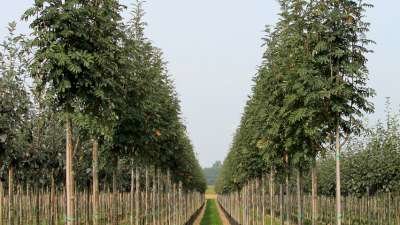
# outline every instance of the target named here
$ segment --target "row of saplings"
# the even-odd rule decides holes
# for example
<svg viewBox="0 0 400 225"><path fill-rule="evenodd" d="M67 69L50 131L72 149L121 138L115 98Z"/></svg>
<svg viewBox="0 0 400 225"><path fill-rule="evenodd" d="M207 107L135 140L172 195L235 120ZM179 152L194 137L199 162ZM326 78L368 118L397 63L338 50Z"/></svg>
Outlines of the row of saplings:
<svg viewBox="0 0 400 225"><path fill-rule="evenodd" d="M319 224L396 224L400 222L399 197L395 192L399 186L398 171L399 139L398 124L392 117L388 117L389 126L379 125L370 132L366 130L363 121L364 114L373 112L374 108L369 99L374 96L374 91L367 86L368 79L367 56L371 51L367 47L374 42L366 37L370 24L365 21L365 11L372 6L364 1L345 0L341 1L329 0L308 1L284 0L279 2L281 7L279 20L273 29L268 27L262 64L254 78L255 84L252 89L252 94L246 105L240 124L237 130L217 183L217 190L220 194L220 201L236 220L244 224L264 224L268 210L272 225L277 218L287 222ZM312 196L303 195L304 190ZM319 190L323 195L318 195Z"/></svg>
<svg viewBox="0 0 400 225"><path fill-rule="evenodd" d="M184 224L191 214L201 203L206 183L181 119L179 101L172 82L168 74L161 50L153 46L144 34L145 24L143 20L144 13L141 1L137 1L132 12L133 17L125 24L121 15L125 7L116 0L80 1L44 1L34 1L32 7L25 12L22 18L30 22L31 33L29 37L15 34L16 23L10 23L8 35L1 46L0 63L0 164L1 168L0 197L0 224L71 224L91 223L95 225L121 222L133 224L165 223Z"/></svg>
<svg viewBox="0 0 400 225"><path fill-rule="evenodd" d="M336 220L335 207L335 197L318 194L312 195L310 190L302 187L303 178L297 179L290 178L287 184L284 178L275 177L270 174L266 175L247 181L240 189L226 193L219 194L218 199L220 203L230 216L234 220L239 224L328 224L334 224ZM400 221L400 197L398 192L385 191L374 195L342 195L343 206L342 211L344 215L342 219L343 224L398 224ZM313 211L313 206L318 209Z"/></svg>
<svg viewBox="0 0 400 225"><path fill-rule="evenodd" d="M334 224L336 219L335 208L335 155L328 152L324 155L319 157L314 165L310 164L308 168L303 168L304 173L299 173L297 169L289 166L290 173L286 175L282 173L276 174L261 170L252 171L256 175L249 180L245 180L243 184L233 183L233 189L218 180L217 189L220 193L219 200L230 215L241 224L264 224L267 220L272 224L277 223ZM398 224L400 220L400 178L399 174L400 168L400 122L398 114L391 113L388 107L388 115L385 121L379 123L374 127L363 131L362 135L352 137L343 152L341 172L342 176L342 182L343 224ZM312 175L309 169L312 165L316 170L314 188L312 186Z"/></svg>

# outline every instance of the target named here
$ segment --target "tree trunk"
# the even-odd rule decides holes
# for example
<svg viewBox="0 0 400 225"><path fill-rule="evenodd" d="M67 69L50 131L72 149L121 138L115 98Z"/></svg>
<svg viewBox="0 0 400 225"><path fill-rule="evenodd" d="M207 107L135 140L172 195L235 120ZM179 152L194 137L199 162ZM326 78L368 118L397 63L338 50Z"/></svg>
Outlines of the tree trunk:
<svg viewBox="0 0 400 225"><path fill-rule="evenodd" d="M172 216L172 220L171 225L176 225L177 223L176 210L177 206L176 195L176 184L174 183L173 182L171 186L172 188L172 202L170 204L171 212Z"/></svg>
<svg viewBox="0 0 400 225"><path fill-rule="evenodd" d="M113 190L112 197L112 221L113 225L118 225L118 195L117 184L117 180L118 162L118 157L115 161L115 164L116 166L112 173L112 192Z"/></svg>
<svg viewBox="0 0 400 225"><path fill-rule="evenodd" d="M145 216L144 220L144 224L146 224L147 225L149 220L148 218L149 214L149 209L148 205L149 201L149 192L148 194L149 188L149 174L148 167L146 167L145 170L145 202L145 211L144 216Z"/></svg>
<svg viewBox="0 0 400 225"><path fill-rule="evenodd" d="M35 207L36 209L36 213L35 217L36 223L38 225L40 224L40 191L39 191L40 189L38 184L36 184L35 189L36 189L35 191L36 203Z"/></svg>
<svg viewBox="0 0 400 225"><path fill-rule="evenodd" d="M130 225L134 225L134 220L133 222L134 215L133 217L134 213L134 180L135 178L133 166L131 164L131 182L130 199Z"/></svg>
<svg viewBox="0 0 400 225"><path fill-rule="evenodd" d="M157 171L157 196L156 194L157 198L157 225L162 225L161 222L162 219L161 214L162 211L160 209L161 203L160 198L161 190L160 192L161 187L160 180L160 175L161 171L159 168Z"/></svg>
<svg viewBox="0 0 400 225"><path fill-rule="evenodd" d="M283 192L283 185L281 182L279 185L279 197L280 201L279 199L280 205L280 219L281 225L284 225L284 218L283 199L284 201Z"/></svg>
<svg viewBox="0 0 400 225"><path fill-rule="evenodd" d="M250 217L250 221L252 225L255 224L255 201L254 197L255 193L255 180L254 180L250 182L250 198L251 204L250 202L251 207L250 210L251 208L250 214L251 212Z"/></svg>
<svg viewBox="0 0 400 225"><path fill-rule="evenodd" d="M136 209L135 216L135 225L139 225L140 223L140 217L139 219L140 213L140 174L139 167L136 167L135 176L136 176L135 181L135 193L136 191L135 198L135 211Z"/></svg>
<svg viewBox="0 0 400 225"><path fill-rule="evenodd" d="M0 224L3 224L3 199L4 193L3 182L0 178Z"/></svg>
<svg viewBox="0 0 400 225"><path fill-rule="evenodd" d="M167 206L166 213L167 211L166 216L167 220L166 221L166 225L171 225L171 208L170 210L171 194L170 177L170 172L171 171L167 170L166 185L166 195L167 193L166 200L166 205L167 203L166 208Z"/></svg>
<svg viewBox="0 0 400 225"><path fill-rule="evenodd" d="M18 220L17 224L22 224L23 222L23 206L22 201L23 195L22 188L19 184L18 187L18 199L19 203L18 203L19 205L18 206L19 210L18 215L20 216L17 216ZM49 222L50 224L50 221Z"/></svg>
<svg viewBox="0 0 400 225"><path fill-rule="evenodd" d="M85 208L85 225L90 225L90 184L88 184L86 188L85 195L86 200L84 201L86 201Z"/></svg>
<svg viewBox="0 0 400 225"><path fill-rule="evenodd" d="M265 208L265 199L266 201L265 192L266 178L265 173L262 177L262 192L261 201L262 201L261 205L262 209L262 223L260 224L264 225L265 223L265 215L266 217ZM238 207L241 205L237 204L236 207Z"/></svg>
<svg viewBox="0 0 400 225"><path fill-rule="evenodd" d="M299 169L297 173L297 196L298 214L298 225L303 225L303 209L302 192L302 173L300 169Z"/></svg>
<svg viewBox="0 0 400 225"><path fill-rule="evenodd" d="M290 225L290 207L291 207L289 203L290 194L289 189L289 176L288 172L289 172L288 170L285 178L285 187L286 191L285 189L286 194L285 203L285 217L286 215L285 219L287 224Z"/></svg>
<svg viewBox="0 0 400 225"><path fill-rule="evenodd" d="M246 225L247 225L247 214L245 213L247 213L246 209L247 211L247 192L246 183L243 188L243 224Z"/></svg>
<svg viewBox="0 0 400 225"><path fill-rule="evenodd" d="M284 203L284 219L286 223L287 224L289 225L290 223L289 199L289 159L288 154L285 149L285 151L284 158L286 174L285 179L285 188Z"/></svg>
<svg viewBox="0 0 400 225"><path fill-rule="evenodd" d="M178 204L178 211L179 209L178 213L179 217L178 215L178 225L183 224L183 209L184 211L183 207L182 188L182 183L183 182L179 181L178 198L179 203Z"/></svg>
<svg viewBox="0 0 400 225"><path fill-rule="evenodd" d="M13 182L14 176L14 169L13 165L10 165L8 171L8 209L8 219L9 219L8 223L9 225L13 225L14 213L14 206L13 202L14 198L14 180Z"/></svg>
<svg viewBox="0 0 400 225"><path fill-rule="evenodd" d="M92 165L92 169L93 183L92 181L93 188L92 192L94 193L92 195L93 199L93 225L98 225L99 223L99 219L98 221L99 215L99 192L98 173L98 140L96 139L92 139Z"/></svg>
<svg viewBox="0 0 400 225"><path fill-rule="evenodd" d="M318 216L317 207L317 197L318 193L317 186L317 168L316 161L311 170L312 184L312 225L316 225Z"/></svg>
<svg viewBox="0 0 400 225"><path fill-rule="evenodd" d="M55 214L55 210L56 206L55 201L55 185L54 176L54 172L52 172L51 177L51 191L50 196L51 194L50 201L51 199L50 214L50 224L52 225L56 223Z"/></svg>
<svg viewBox="0 0 400 225"><path fill-rule="evenodd" d="M275 218L274 211L274 201L275 195L274 178L274 174L273 167L271 167L270 176L270 208L270 224L274 224L274 216Z"/></svg>
<svg viewBox="0 0 400 225"><path fill-rule="evenodd" d="M73 184L74 186L73 177L73 153L72 132L72 128L71 119L68 117L66 121L66 183L67 205L67 211L66 215L67 225L73 225L74 217L73 219L74 211L74 197L73 188L74 190Z"/></svg>
<svg viewBox="0 0 400 225"><path fill-rule="evenodd" d="M151 213L152 217L151 219L152 223L150 224L155 225L156 218L155 203L156 197L155 199L156 189L156 171L155 167L153 167L154 169L152 175L153 176L152 181L151 199Z"/></svg>
<svg viewBox="0 0 400 225"><path fill-rule="evenodd" d="M342 218L341 217L341 183L340 164L340 136L339 132L340 132L339 124L336 129L336 217L337 225L341 225Z"/></svg>

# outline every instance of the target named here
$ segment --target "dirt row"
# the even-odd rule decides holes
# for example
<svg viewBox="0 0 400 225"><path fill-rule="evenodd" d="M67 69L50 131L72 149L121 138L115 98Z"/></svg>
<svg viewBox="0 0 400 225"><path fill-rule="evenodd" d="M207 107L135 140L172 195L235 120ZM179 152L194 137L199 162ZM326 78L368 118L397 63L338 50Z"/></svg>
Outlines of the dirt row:
<svg viewBox="0 0 400 225"><path fill-rule="evenodd" d="M220 204L217 203L218 211L219 215L221 219L222 225L231 225L229 221L221 207Z"/></svg>
<svg viewBox="0 0 400 225"><path fill-rule="evenodd" d="M193 224L194 225L200 225L202 218L203 218L206 207L206 206L205 204L202 208L201 212L199 214Z"/></svg>

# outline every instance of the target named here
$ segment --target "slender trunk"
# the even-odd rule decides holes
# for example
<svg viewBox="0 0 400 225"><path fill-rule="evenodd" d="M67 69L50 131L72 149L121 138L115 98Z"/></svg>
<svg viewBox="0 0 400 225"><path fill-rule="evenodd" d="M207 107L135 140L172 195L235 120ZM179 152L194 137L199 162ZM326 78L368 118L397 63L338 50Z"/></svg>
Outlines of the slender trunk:
<svg viewBox="0 0 400 225"><path fill-rule="evenodd" d="M284 159L285 163L286 176L285 177L285 188L284 203L284 219L286 223L286 224L290 224L289 201L289 162L288 153L285 151Z"/></svg>
<svg viewBox="0 0 400 225"><path fill-rule="evenodd" d="M255 192L255 181L254 179L250 181L250 190L249 188L250 194L250 200L249 198L250 204L250 219L251 225L255 225L255 213L256 202L254 198Z"/></svg>
<svg viewBox="0 0 400 225"><path fill-rule="evenodd" d="M243 188L243 224L246 225L247 225L247 218L246 214L247 210L246 212L247 206L247 194L246 183Z"/></svg>
<svg viewBox="0 0 400 225"><path fill-rule="evenodd" d="M149 186L149 174L148 167L146 167L145 170L145 211L144 215L145 217L144 224L146 224L147 225L149 220L148 219L149 215L148 211L149 207L148 208L149 198L148 192Z"/></svg>
<svg viewBox="0 0 400 225"><path fill-rule="evenodd" d="M9 225L13 225L14 213L14 203L13 205L14 197L14 180L13 182L14 176L14 169L13 165L10 165L8 171L8 210L8 219L9 219L8 223Z"/></svg>
<svg viewBox="0 0 400 225"><path fill-rule="evenodd" d="M182 224L182 217L183 213L182 209L183 211L182 202L183 204L182 199L182 183L183 182L179 181L178 188L178 223L179 225Z"/></svg>
<svg viewBox="0 0 400 225"><path fill-rule="evenodd" d="M19 184L18 187L18 199L19 203L18 207L19 209L18 216L19 214L18 218L17 216L18 220L17 224L22 224L23 220L23 207L22 200L23 196L21 195L23 195L22 188ZM52 206L49 203L50 207ZM50 224L50 221L49 222Z"/></svg>
<svg viewBox="0 0 400 225"><path fill-rule="evenodd" d="M160 195L162 194L161 190L161 186L160 177L161 171L159 168L157 171L157 225L162 225L162 217L161 202Z"/></svg>
<svg viewBox="0 0 400 225"><path fill-rule="evenodd" d="M156 225L156 212L155 208L156 202L156 196L155 198L156 192L156 168L154 167L153 175L152 188L152 193L151 197L152 195L151 202L152 200L151 204L152 208L151 206L152 216L152 224L155 225Z"/></svg>
<svg viewBox="0 0 400 225"><path fill-rule="evenodd" d="M135 225L139 225L140 223L139 217L140 213L140 176L139 167L136 167L135 176L136 176L135 181L135 193L136 191L135 198Z"/></svg>
<svg viewBox="0 0 400 225"><path fill-rule="evenodd" d="M74 223L74 217L73 219L74 211L74 197L73 188L74 190L73 184L74 186L73 177L73 153L72 132L72 128L71 119L68 117L66 121L66 184L67 206L67 210L66 215L67 225L73 225Z"/></svg>
<svg viewBox="0 0 400 225"><path fill-rule="evenodd" d="M270 210L270 224L274 224L274 216L275 218L274 211L274 201L275 195L274 190L275 192L274 181L274 172L273 167L271 167L270 178Z"/></svg>
<svg viewBox="0 0 400 225"><path fill-rule="evenodd" d="M50 224L52 225L56 223L55 216L55 206L56 208L55 200L56 196L55 195L55 185L54 176L54 172L52 172L51 177L51 191L50 196L51 194L50 200L51 200L50 217Z"/></svg>
<svg viewBox="0 0 400 225"><path fill-rule="evenodd" d="M40 224L40 191L39 191L40 189L38 184L36 184L35 188L36 188L35 192L36 202L35 209L36 207L36 213L35 217L36 223L38 225Z"/></svg>
<svg viewBox="0 0 400 225"><path fill-rule="evenodd" d="M289 225L290 223L290 207L291 207L289 203L290 194L289 191L289 177L288 170L285 178L286 199L285 197L285 217L286 215L285 219L287 224Z"/></svg>
<svg viewBox="0 0 400 225"><path fill-rule="evenodd" d="M170 172L171 171L167 170L167 176L166 180L167 179L166 183L167 183L166 187L167 197L167 220L166 225L171 225L171 210L170 206L171 202L171 193L170 176Z"/></svg>
<svg viewBox="0 0 400 225"><path fill-rule="evenodd" d="M340 136L339 132L340 132L339 124L336 129L336 217L337 225L341 225L342 220L341 215L341 183L340 164Z"/></svg>
<svg viewBox="0 0 400 225"><path fill-rule="evenodd" d="M116 167L115 168L113 171L112 176L112 187L113 191L112 196L112 220L114 225L117 225L118 223L118 202L117 204L118 199L117 180L118 163L118 159L116 159L115 162Z"/></svg>
<svg viewBox="0 0 400 225"><path fill-rule="evenodd" d="M134 216L134 178L135 180L134 170L132 166L131 168L131 182L130 199L130 225L133 225L134 223L133 218L134 218L133 214Z"/></svg>
<svg viewBox="0 0 400 225"><path fill-rule="evenodd" d="M297 196L298 214L298 225L303 225L303 210L302 193L302 173L300 169L299 168L297 175Z"/></svg>
<svg viewBox="0 0 400 225"><path fill-rule="evenodd" d="M265 192L266 178L265 173L262 177L262 194L261 198L262 204L261 202L262 212L262 221L261 219L262 223L260 224L264 225L265 223L265 199L266 201ZM240 204L235 205L238 207L239 205Z"/></svg>
<svg viewBox="0 0 400 225"><path fill-rule="evenodd" d="M3 224L3 198L4 194L3 183L0 178L0 224Z"/></svg>
<svg viewBox="0 0 400 225"><path fill-rule="evenodd" d="M85 207L85 224L88 225L90 224L90 184L87 184L86 190L85 193L86 202Z"/></svg>
<svg viewBox="0 0 400 225"><path fill-rule="evenodd" d="M172 203L170 204L171 206L170 205L172 212L171 212L172 214L172 225L176 225L177 223L176 209L177 209L176 192L176 185L174 182L172 185Z"/></svg>
<svg viewBox="0 0 400 225"><path fill-rule="evenodd" d="M312 184L312 225L316 225L318 216L317 207L317 197L318 193L317 186L317 167L316 163L315 163L311 170Z"/></svg>
<svg viewBox="0 0 400 225"><path fill-rule="evenodd" d="M280 201L279 199L280 205L280 219L281 225L284 225L284 218L283 199L284 201L283 192L283 185L281 182L279 185L279 197Z"/></svg>
<svg viewBox="0 0 400 225"><path fill-rule="evenodd" d="M92 185L93 185L92 195L93 199L93 225L98 225L99 223L99 219L98 221L99 215L99 192L98 173L98 140L96 139L92 139L92 167L93 167L92 171L93 181Z"/></svg>

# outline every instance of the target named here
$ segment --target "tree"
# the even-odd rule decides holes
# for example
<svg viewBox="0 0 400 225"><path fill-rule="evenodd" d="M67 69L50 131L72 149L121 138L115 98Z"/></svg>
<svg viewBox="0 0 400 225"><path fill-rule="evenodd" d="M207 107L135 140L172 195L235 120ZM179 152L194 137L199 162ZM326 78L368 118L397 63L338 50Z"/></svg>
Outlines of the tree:
<svg viewBox="0 0 400 225"><path fill-rule="evenodd" d="M29 118L30 101L28 92L25 86L24 81L27 75L27 66L29 59L29 53L26 48L26 41L23 35L15 35L16 23L11 21L8 28L9 33L5 40L0 46L0 116L0 167L3 172L3 166L8 166L8 181L9 197L12 197L14 189L13 183L15 167L17 162L27 145L24 138ZM9 200L9 217L13 217L13 208L12 201ZM4 179L1 173L0 182L0 193L2 196L3 190L3 181ZM2 219L2 215L0 215L0 220Z"/></svg>
<svg viewBox="0 0 400 225"><path fill-rule="evenodd" d="M263 62L254 80L253 94L247 103L240 126L234 138L231 150L224 164L218 186L219 191L231 191L235 177L241 177L241 181L258 175L263 169L256 166L254 161L261 157L255 149L260 149L266 165L271 165L271 172L275 171L289 181L288 177L294 167L298 170L299 224L302 224L302 205L301 201L302 173L312 165L313 183L313 221L315 225L316 211L316 191L315 158L336 139L336 151L339 158L340 148L343 143L339 143L340 139L345 139L351 133L356 133L361 130L360 117L365 112L370 112L374 109L367 99L373 95L373 90L366 87L367 75L365 54L370 51L365 47L372 42L365 37L369 24L363 21L365 7L371 6L362 2L346 1L318 1L282 0L280 18L275 28L266 36L266 50L263 57ZM337 197L338 201L338 220L340 225L340 186L339 159L338 159ZM243 164L248 170L241 170ZM227 172L228 168L235 172ZM250 167L246 162L252 162Z"/></svg>
<svg viewBox="0 0 400 225"><path fill-rule="evenodd" d="M364 21L364 17L365 9L373 6L362 1L357 2L349 0L345 1L319 1L315 10L319 23L314 23L319 25L315 27L316 32L319 36L319 40L315 47L314 58L318 65L324 80L323 84L327 90L324 95L325 115L326 122L331 139L335 143L336 161L336 184L337 224L340 225L342 220L341 210L340 157L341 148L350 134L359 132L361 127L360 118L364 111L368 113L373 111L373 106L367 99L374 95L374 91L366 86L368 78L367 61L366 54L370 52L366 46L373 42L365 37L369 29L369 23Z"/></svg>
<svg viewBox="0 0 400 225"><path fill-rule="evenodd" d="M59 1L44 0L35 2L34 6L26 11L22 18L27 19L34 17L30 26L33 30L34 39L32 43L36 50L32 66L32 74L39 92L45 92L54 97L54 104L56 109L62 111L65 115L66 137L66 175L67 197L67 224L72 224L73 219L73 186L74 182L73 175L73 169L72 116L78 114L77 122L82 125L86 125L94 136L108 132L111 123L106 123L113 120L112 111L115 91L118 87L119 55L121 51L119 45L123 36L120 26L121 25L120 6L118 2L113 0L95 1L83 1L79 0ZM96 122L108 117L101 123Z"/></svg>

